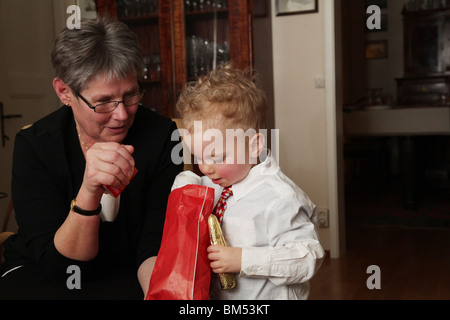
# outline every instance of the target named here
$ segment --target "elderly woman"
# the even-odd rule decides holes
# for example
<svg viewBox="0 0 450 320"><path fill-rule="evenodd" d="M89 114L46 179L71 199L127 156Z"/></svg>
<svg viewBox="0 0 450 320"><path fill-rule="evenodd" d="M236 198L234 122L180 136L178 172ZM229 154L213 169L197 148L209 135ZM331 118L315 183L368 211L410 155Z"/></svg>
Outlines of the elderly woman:
<svg viewBox="0 0 450 320"><path fill-rule="evenodd" d="M9 238L5 244L5 262L0 283L0 298L100 298L144 298L161 240L168 195L175 177L183 168L171 161L171 152L177 141L171 141L171 134L176 128L175 123L139 105L144 94L137 79L143 69L139 46L130 30L120 22L101 19L97 21L83 21L80 30L64 29L56 40L52 55L52 61L56 75L53 81L54 90L64 106L19 133L16 138L13 162L12 193L19 230L17 234ZM117 199L105 191L104 185L118 188L126 186Z"/></svg>

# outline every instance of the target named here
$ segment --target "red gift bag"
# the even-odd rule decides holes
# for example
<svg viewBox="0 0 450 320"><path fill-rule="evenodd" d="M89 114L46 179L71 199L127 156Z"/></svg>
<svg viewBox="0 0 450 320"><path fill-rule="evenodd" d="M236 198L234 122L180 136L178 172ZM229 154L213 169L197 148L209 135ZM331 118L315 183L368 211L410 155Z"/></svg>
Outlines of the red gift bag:
<svg viewBox="0 0 450 320"><path fill-rule="evenodd" d="M213 210L214 200L214 189L198 185L188 185L174 190L169 195L162 241L150 282L146 300L204 300L209 299L211 272L206 250L210 243L207 219Z"/></svg>

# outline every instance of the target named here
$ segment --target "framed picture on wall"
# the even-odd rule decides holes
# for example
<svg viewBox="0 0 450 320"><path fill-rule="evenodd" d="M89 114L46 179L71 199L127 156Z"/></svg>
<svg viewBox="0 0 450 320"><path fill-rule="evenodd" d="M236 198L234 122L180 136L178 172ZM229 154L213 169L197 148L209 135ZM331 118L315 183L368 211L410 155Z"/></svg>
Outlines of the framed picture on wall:
<svg viewBox="0 0 450 320"><path fill-rule="evenodd" d="M366 59L380 59L387 58L388 56L387 40L377 40L375 41L367 41L365 45L365 55Z"/></svg>
<svg viewBox="0 0 450 320"><path fill-rule="evenodd" d="M297 14L301 14L318 12L318 0L276 0L276 14L277 16Z"/></svg>

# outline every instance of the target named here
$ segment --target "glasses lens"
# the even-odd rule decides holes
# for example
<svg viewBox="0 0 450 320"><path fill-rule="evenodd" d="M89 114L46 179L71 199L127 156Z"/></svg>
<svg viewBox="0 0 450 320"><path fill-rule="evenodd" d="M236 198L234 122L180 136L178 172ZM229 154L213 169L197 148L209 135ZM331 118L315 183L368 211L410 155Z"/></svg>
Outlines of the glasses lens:
<svg viewBox="0 0 450 320"><path fill-rule="evenodd" d="M142 95L143 94L139 93L132 96L126 97L124 100L124 105L127 106L132 106L137 104L141 101L142 97Z"/></svg>
<svg viewBox="0 0 450 320"><path fill-rule="evenodd" d="M100 104L95 107L95 112L100 113L105 113L113 111L116 107L117 106L116 102L105 102L107 103Z"/></svg>
<svg viewBox="0 0 450 320"><path fill-rule="evenodd" d="M112 111L117 107L120 102L111 101L109 102L103 103L96 106L95 107L95 112L100 113L107 113ZM139 93L125 98L123 102L124 106L134 106L138 104L142 99L143 95L143 93Z"/></svg>

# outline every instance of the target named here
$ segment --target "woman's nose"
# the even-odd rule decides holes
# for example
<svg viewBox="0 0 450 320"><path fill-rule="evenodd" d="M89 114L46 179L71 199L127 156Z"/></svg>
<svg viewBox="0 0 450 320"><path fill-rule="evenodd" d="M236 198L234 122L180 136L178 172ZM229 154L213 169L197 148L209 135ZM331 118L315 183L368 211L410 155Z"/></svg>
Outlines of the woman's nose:
<svg viewBox="0 0 450 320"><path fill-rule="evenodd" d="M120 102L116 108L116 109L113 110L114 119L123 121L127 119L128 117L128 111L123 102Z"/></svg>

